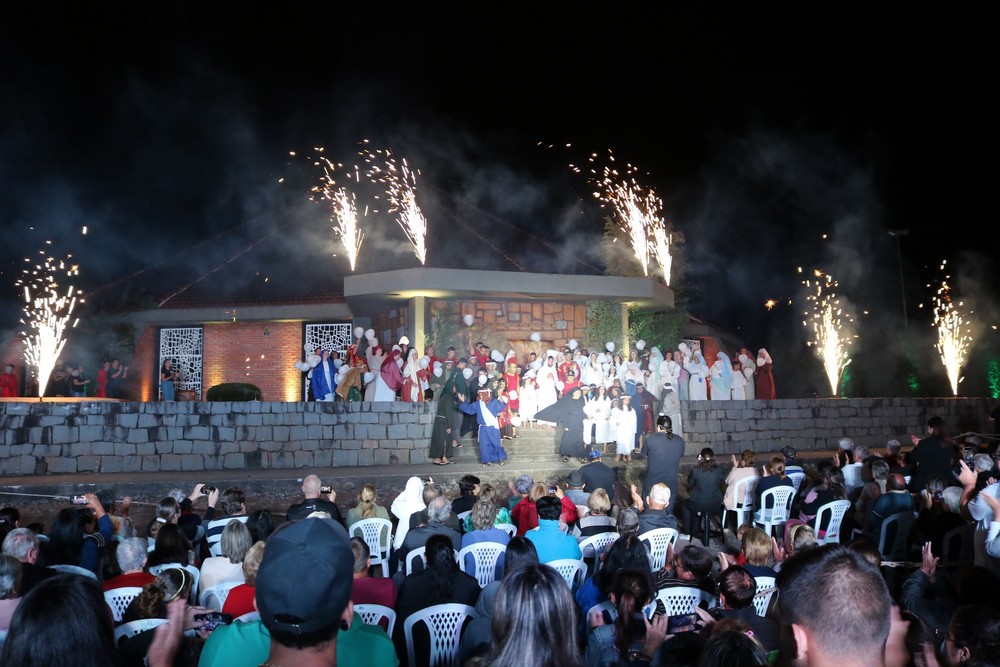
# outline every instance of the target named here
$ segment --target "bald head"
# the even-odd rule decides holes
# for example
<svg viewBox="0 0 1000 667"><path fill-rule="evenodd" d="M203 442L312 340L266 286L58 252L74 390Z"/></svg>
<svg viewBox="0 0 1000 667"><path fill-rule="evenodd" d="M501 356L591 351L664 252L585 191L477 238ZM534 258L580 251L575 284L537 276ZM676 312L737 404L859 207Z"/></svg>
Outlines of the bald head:
<svg viewBox="0 0 1000 667"><path fill-rule="evenodd" d="M886 485L888 490L893 491L901 491L906 489L906 482L904 476L897 473L893 473L888 476Z"/></svg>
<svg viewBox="0 0 1000 667"><path fill-rule="evenodd" d="M311 474L305 477L301 488L303 493L306 498L318 498L322 483L319 477Z"/></svg>

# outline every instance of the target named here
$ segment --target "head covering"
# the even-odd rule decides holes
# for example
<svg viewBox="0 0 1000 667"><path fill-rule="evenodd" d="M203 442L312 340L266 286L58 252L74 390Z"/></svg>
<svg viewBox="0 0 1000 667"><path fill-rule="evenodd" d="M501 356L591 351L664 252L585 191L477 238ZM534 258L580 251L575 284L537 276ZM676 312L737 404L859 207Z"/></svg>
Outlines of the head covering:
<svg viewBox="0 0 1000 667"><path fill-rule="evenodd" d="M400 548L407 532L409 527L409 519L410 515L425 508L422 495L424 484L420 478L415 476L409 478L404 489L393 502L390 508L392 513L400 520L393 543L395 548Z"/></svg>
<svg viewBox="0 0 1000 667"><path fill-rule="evenodd" d="M582 487L585 482L581 470L578 468L573 470L570 474L568 478L568 485L572 487Z"/></svg>
<svg viewBox="0 0 1000 667"><path fill-rule="evenodd" d="M593 449L589 451L587 456L588 460L593 461L602 458L602 452Z"/></svg>
<svg viewBox="0 0 1000 667"><path fill-rule="evenodd" d="M270 537L256 579L256 600L262 623L270 630L298 634L313 633L338 624L352 592L354 557L346 531L337 523L329 519L314 518L295 522L279 530Z"/></svg>
<svg viewBox="0 0 1000 667"><path fill-rule="evenodd" d="M718 354L719 360L722 361L722 366L720 374L723 382L726 386L731 387L733 383L732 378L732 363L728 355L719 350Z"/></svg>

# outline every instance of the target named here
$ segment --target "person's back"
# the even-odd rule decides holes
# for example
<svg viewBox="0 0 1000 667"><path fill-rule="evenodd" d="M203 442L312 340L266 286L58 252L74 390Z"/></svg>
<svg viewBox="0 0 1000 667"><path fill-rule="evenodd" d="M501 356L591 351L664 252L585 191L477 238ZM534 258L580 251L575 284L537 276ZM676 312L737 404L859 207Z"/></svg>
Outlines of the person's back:
<svg viewBox="0 0 1000 667"><path fill-rule="evenodd" d="M529 531L526 536L535 546L538 556L539 562L544 563L562 559L581 558L582 554L575 538L561 531L559 520L562 510L561 502L553 496L542 496L536 503L539 520L539 528L535 531Z"/></svg>
<svg viewBox="0 0 1000 667"><path fill-rule="evenodd" d="M648 495L650 489L657 483L664 483L671 489L671 498L677 498L678 482L678 473L680 460L684 453L684 440L672 432L672 422L670 418L664 415L657 419L657 431L646 439L643 450L647 458L647 474L643 484L643 496Z"/></svg>

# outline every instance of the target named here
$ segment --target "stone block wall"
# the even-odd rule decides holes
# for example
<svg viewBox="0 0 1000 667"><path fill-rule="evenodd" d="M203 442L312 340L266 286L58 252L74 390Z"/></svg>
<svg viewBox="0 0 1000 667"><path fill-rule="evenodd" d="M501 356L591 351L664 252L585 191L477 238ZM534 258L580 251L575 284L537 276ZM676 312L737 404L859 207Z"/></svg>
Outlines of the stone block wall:
<svg viewBox="0 0 1000 667"><path fill-rule="evenodd" d="M426 462L426 452L433 425L435 403L296 403L272 402L209 403L29 402L0 402L0 474L15 475L49 473L179 471L382 465Z"/></svg>
<svg viewBox="0 0 1000 667"><path fill-rule="evenodd" d="M687 454L695 455L704 447L712 447L717 455L737 454L745 448L760 452L774 452L789 444L800 451L833 450L840 438L849 437L856 443L883 449L888 439L896 438L906 447L910 445L910 435L925 436L926 422L932 416L941 416L954 434L969 432L987 433L994 430L987 417L995 402L985 398L875 398L871 399L780 399L772 401L710 401L686 402L682 404L683 435Z"/></svg>

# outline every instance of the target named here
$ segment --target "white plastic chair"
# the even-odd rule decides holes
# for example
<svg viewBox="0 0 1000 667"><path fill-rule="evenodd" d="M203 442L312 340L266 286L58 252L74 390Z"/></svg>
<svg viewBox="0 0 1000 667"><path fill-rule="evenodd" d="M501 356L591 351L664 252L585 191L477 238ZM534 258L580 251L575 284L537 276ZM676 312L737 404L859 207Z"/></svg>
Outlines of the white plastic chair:
<svg viewBox="0 0 1000 667"><path fill-rule="evenodd" d="M792 472L787 474L787 476L792 482L795 493L797 495L803 481L806 476L804 472Z"/></svg>
<svg viewBox="0 0 1000 667"><path fill-rule="evenodd" d="M151 575L157 576L162 570L170 568L178 568L183 569L189 573L193 578L190 598L192 602L196 600L199 588L200 576L200 570L196 567L190 564L174 563L167 563L148 568Z"/></svg>
<svg viewBox="0 0 1000 667"><path fill-rule="evenodd" d="M199 605L217 611L221 611L228 596L230 591L234 588L244 583L240 581L228 581L211 586L200 593L199 600Z"/></svg>
<svg viewBox="0 0 1000 667"><path fill-rule="evenodd" d="M670 528L658 528L638 535L638 539L649 543L650 549L651 568L654 572L664 567L669 546L676 544L679 534L677 530Z"/></svg>
<svg viewBox="0 0 1000 667"><path fill-rule="evenodd" d="M851 502L847 500L837 500L823 505L818 509L813 526L816 536L816 541L817 545L824 545L830 543L840 543L840 527L843 519L846 513L851 507ZM824 536L820 538L820 526L823 525L823 518L826 513L830 515Z"/></svg>
<svg viewBox="0 0 1000 667"><path fill-rule="evenodd" d="M774 534L774 527L783 526L789 517L793 498L796 490L790 486L779 486L766 490L761 494L760 509L754 514L753 521L754 525L758 525L770 535ZM767 507L769 499L771 507Z"/></svg>
<svg viewBox="0 0 1000 667"><path fill-rule="evenodd" d="M257 611L253 611L242 615L235 618L234 621L245 622L243 623L250 622L260 620L260 613Z"/></svg>
<svg viewBox="0 0 1000 667"><path fill-rule="evenodd" d="M377 518L358 520L347 529L350 536L356 536L358 531L370 550L370 561L372 565L380 565L384 577L389 577L389 567L390 549L392 541L392 526L390 520ZM381 539L384 532L385 540Z"/></svg>
<svg viewBox="0 0 1000 667"><path fill-rule="evenodd" d="M374 604L356 604L354 607L355 612L359 614L365 624L374 626L379 625L384 617L387 621L387 633L391 638L396 620L396 612L391 608L386 606Z"/></svg>
<svg viewBox="0 0 1000 667"><path fill-rule="evenodd" d="M456 514L460 525L463 525L467 517L471 516L471 510L470 510Z"/></svg>
<svg viewBox="0 0 1000 667"><path fill-rule="evenodd" d="M509 536L513 538L517 534L517 529L516 525L508 523L503 524L495 524L494 527L503 530L507 532Z"/></svg>
<svg viewBox="0 0 1000 667"><path fill-rule="evenodd" d="M425 608L409 616L404 623L404 634L408 656L408 665L428 665L432 667L458 667L458 648L464 623L475 614L472 606L459 604L440 604ZM413 637L413 627L419 623L426 625L430 637L429 656L420 656L421 660L417 659Z"/></svg>
<svg viewBox="0 0 1000 667"><path fill-rule="evenodd" d="M558 572L568 584L572 590L577 583L582 584L584 580L586 572L586 565L582 558L580 559L559 559L544 563Z"/></svg>
<svg viewBox="0 0 1000 667"><path fill-rule="evenodd" d="M129 638L146 631L167 623L167 619L157 619L142 619L123 624L114 630L114 641L116 646L122 639Z"/></svg>
<svg viewBox="0 0 1000 667"><path fill-rule="evenodd" d="M481 542L468 545L460 550L458 556L458 563L461 570L475 577L482 589L490 583L496 579L497 563L500 557L506 550L506 545L496 542ZM466 568L467 555L473 559L473 571L469 572Z"/></svg>
<svg viewBox="0 0 1000 667"><path fill-rule="evenodd" d="M122 587L113 589L104 592L105 601L112 611L113 619L116 623L121 622L123 614L130 603L142 592L143 588L139 587Z"/></svg>
<svg viewBox="0 0 1000 667"><path fill-rule="evenodd" d="M776 591L776 579L773 577L760 576L755 578L756 582L756 593L752 603L756 611L758 616L765 617L771 600ZM769 591L765 593L762 591Z"/></svg>
<svg viewBox="0 0 1000 667"><path fill-rule="evenodd" d="M599 567L601 555L609 549L613 543L619 539L620 535L614 532L604 532L584 539L579 542L579 546L583 555L585 562L589 559L593 560L595 573Z"/></svg>
<svg viewBox="0 0 1000 667"><path fill-rule="evenodd" d="M722 527L726 527L727 513L731 511L735 513L737 517L737 528L742 525L748 522L751 511L752 511L754 490L760 478L755 476L740 479L735 484L734 496L737 500L736 509L732 510L723 507L722 518Z"/></svg>
<svg viewBox="0 0 1000 667"><path fill-rule="evenodd" d="M89 570L78 566L66 564L59 564L48 566L52 569L65 573L74 574L91 578L97 580L96 574Z"/></svg>
<svg viewBox="0 0 1000 667"><path fill-rule="evenodd" d="M694 613L700 602L705 601L708 608L715 607L715 598L708 593L698 588L690 587L679 587L669 586L658 591L656 597L663 602L667 616L673 616Z"/></svg>
<svg viewBox="0 0 1000 667"><path fill-rule="evenodd" d="M878 546L879 552L883 561L897 561L906 560L908 539L911 528L917 516L917 512L909 511L904 511L886 517L882 522Z"/></svg>
<svg viewBox="0 0 1000 667"><path fill-rule="evenodd" d="M408 576L414 572L413 565L419 556L422 563L426 563L426 547L418 547L411 550L406 556L404 573ZM456 560L458 560L458 552L453 550Z"/></svg>

